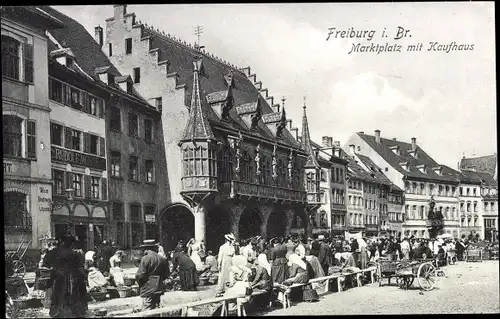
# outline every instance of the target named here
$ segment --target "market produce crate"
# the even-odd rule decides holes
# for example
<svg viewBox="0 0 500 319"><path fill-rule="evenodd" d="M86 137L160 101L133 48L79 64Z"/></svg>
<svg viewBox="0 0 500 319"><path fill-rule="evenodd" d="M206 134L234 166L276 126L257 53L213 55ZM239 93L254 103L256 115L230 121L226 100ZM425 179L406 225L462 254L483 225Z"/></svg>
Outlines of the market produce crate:
<svg viewBox="0 0 500 319"><path fill-rule="evenodd" d="M106 300L107 291L103 291L105 292L90 292L91 297L96 301L102 301Z"/></svg>
<svg viewBox="0 0 500 319"><path fill-rule="evenodd" d="M131 289L128 287L120 287L116 290L118 290L118 295L119 293L120 298L124 298L131 297L132 293L132 289Z"/></svg>
<svg viewBox="0 0 500 319"><path fill-rule="evenodd" d="M482 261L482 250L476 249L472 249L474 250L467 250L466 255L466 260L467 262L471 262Z"/></svg>

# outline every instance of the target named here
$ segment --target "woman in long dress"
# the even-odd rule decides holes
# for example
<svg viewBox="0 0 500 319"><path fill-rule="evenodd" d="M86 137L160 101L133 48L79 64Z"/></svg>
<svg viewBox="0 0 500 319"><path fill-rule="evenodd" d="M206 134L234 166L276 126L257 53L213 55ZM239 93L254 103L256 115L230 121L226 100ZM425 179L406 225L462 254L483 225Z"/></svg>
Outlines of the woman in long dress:
<svg viewBox="0 0 500 319"><path fill-rule="evenodd" d="M288 286L295 284L304 284L308 283L310 279L314 276L314 271L311 265L308 263L306 259L296 254L292 254L294 255L290 255L290 261L291 265L289 269L289 278L282 283ZM302 291L302 299L307 302L319 301L319 298L317 293L310 284L304 287Z"/></svg>
<svg viewBox="0 0 500 319"><path fill-rule="evenodd" d="M52 294L51 305L49 315L54 318L83 317L87 309L87 300L85 292L86 291L85 284L84 257L80 255L72 249L72 245L75 240L73 236L66 236L61 239L62 244L55 250L53 255L47 256L47 266L54 269L54 279L52 289Z"/></svg>
<svg viewBox="0 0 500 319"><path fill-rule="evenodd" d="M225 235L226 242L220 247L217 260L218 264L219 274L217 290L217 295L221 296L224 292L230 279L229 275L230 271L231 264L231 260L235 253L235 250L233 245L234 239L234 235L230 234Z"/></svg>
<svg viewBox="0 0 500 319"><path fill-rule="evenodd" d="M196 291L197 286L199 283L199 278L196 270L196 266L189 256L186 253L183 245L181 243L176 249L173 255L172 261L173 265L173 271L176 271L178 268L179 278L180 284L183 291Z"/></svg>
<svg viewBox="0 0 500 319"><path fill-rule="evenodd" d="M124 274L122 266L121 268L122 261L123 251L119 250L117 250L113 256L109 259L110 267L110 274L113 278L113 280L116 286L123 286L124 284Z"/></svg>
<svg viewBox="0 0 500 319"><path fill-rule="evenodd" d="M280 284L288 278L288 260L286 257L287 250L286 246L281 238L277 242L272 250L271 255L271 276L274 282Z"/></svg>

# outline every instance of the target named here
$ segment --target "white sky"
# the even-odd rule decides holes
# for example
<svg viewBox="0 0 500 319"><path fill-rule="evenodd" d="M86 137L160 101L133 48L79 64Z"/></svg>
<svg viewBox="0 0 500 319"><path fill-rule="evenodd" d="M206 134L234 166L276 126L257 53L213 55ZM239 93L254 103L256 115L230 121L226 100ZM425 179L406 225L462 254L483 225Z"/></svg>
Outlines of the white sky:
<svg viewBox="0 0 500 319"><path fill-rule="evenodd" d="M194 26L201 25L204 30L200 41L208 51L240 67L249 66L276 101L286 96L287 115L300 129L302 112L303 96L307 96L307 109L311 135L316 142L321 143L321 136L329 135L343 144L352 133L360 131L374 135L373 130L380 129L382 137L408 141L416 136L418 145L437 161L455 168L463 153L467 156L497 153L494 10L494 2L423 3L287 4L150 5L129 5L126 12L135 12L137 19L189 42L195 42ZM55 8L77 20L93 35L95 25L105 26L105 19L113 15L113 7L109 5L97 6L55 6ZM376 34L370 42L365 39L331 39L326 41L329 26L339 29L375 30ZM348 53L354 43L402 44L402 52L370 53ZM446 44L454 41L458 44L474 44L473 51L427 52L430 40ZM410 30L411 38L393 41L398 25ZM424 42L422 52L404 52L407 44L413 44ZM389 37L380 38L384 27Z"/></svg>

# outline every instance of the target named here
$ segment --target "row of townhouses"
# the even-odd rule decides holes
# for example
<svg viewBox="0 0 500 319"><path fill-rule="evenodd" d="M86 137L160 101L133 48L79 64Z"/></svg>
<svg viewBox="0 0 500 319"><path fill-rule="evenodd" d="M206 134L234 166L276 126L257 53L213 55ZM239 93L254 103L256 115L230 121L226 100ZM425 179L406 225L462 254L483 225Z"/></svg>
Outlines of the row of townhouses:
<svg viewBox="0 0 500 319"><path fill-rule="evenodd" d="M2 7L2 97L4 188L4 221L6 249L16 249L21 242L32 241L31 248L37 250L43 237L56 237L70 231L79 237L82 249L91 249L105 239L112 239L124 248L137 246L146 238L158 238L168 250L180 239L195 237L214 250L223 242L223 235L229 231L241 238L257 235L272 237L293 233L317 234L326 233L363 232L366 236L391 235L428 236L426 225L429 199L433 196L445 219L445 232L455 235L476 234L485 239L496 238L498 230L497 157L463 158L456 170L437 163L412 139L411 143L382 138L378 129L373 136L360 132L350 137L343 147L330 136L324 136L320 144L311 140L305 104L300 130L287 118L284 100L277 102L249 67L239 68L197 47L137 20L134 13L127 13L127 5L115 5L113 16L105 20L105 30L98 25L93 36L78 22L48 6Z"/></svg>

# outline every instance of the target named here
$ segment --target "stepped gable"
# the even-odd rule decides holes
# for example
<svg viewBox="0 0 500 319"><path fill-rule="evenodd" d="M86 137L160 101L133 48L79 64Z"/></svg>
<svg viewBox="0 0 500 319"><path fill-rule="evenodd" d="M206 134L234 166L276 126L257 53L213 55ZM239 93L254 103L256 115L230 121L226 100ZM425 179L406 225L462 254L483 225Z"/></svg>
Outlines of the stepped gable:
<svg viewBox="0 0 500 319"><path fill-rule="evenodd" d="M460 162L460 169L471 170L475 171L489 174L494 175L497 164L497 158L496 154L492 155L472 158L462 158Z"/></svg>
<svg viewBox="0 0 500 319"><path fill-rule="evenodd" d="M375 136L359 133L355 133L362 139L396 170L405 176L426 179L449 182L456 182L455 178L444 173L440 175L434 172L433 168L435 167L442 166L429 156L424 150L417 146L418 160L408 153L413 149L411 143L404 142L380 138L380 143L376 142ZM408 172L399 165L403 162L409 162L411 167ZM424 164L427 166L427 174L422 173L416 166ZM399 146L400 151L400 155L397 155L389 148L393 146Z"/></svg>
<svg viewBox="0 0 500 319"><path fill-rule="evenodd" d="M233 81L233 85L232 92L235 106L229 112L229 117L227 121L221 121L215 113L210 107L203 105L206 109L207 119L214 125L242 131L250 135L265 138L271 140L275 140L274 135L261 120L256 130L250 130L243 120L237 113L236 108L242 105L256 102L258 97L260 101L262 109L262 114L274 113L274 111L251 80L243 73L235 67L228 64L215 57L211 54L204 51L199 51L178 40L144 27L142 37L151 36L155 39L152 44L155 48L159 48L162 53L170 63L169 72L176 72L178 83L186 84L186 106L191 105L192 87L193 80L192 61L201 55L203 58L204 74L199 77L201 92L200 92L202 100L206 101L207 99L213 100L222 99L228 87L226 77L227 74L232 73ZM298 144L288 130L283 130L281 142L293 147L298 148Z"/></svg>
<svg viewBox="0 0 500 319"><path fill-rule="evenodd" d="M109 67L108 72L116 76L123 76L101 50L101 48L92 35L88 33L86 29L79 23L75 20L49 6L38 6L44 11L58 19L64 23L64 27L59 29L50 30L50 34L64 47L71 49L75 56L76 61L79 67L88 75L95 79L98 77L96 69L105 67ZM59 49L52 41L47 41L49 52ZM146 104L147 101L134 91L134 96ZM113 86L118 88L118 85Z"/></svg>

